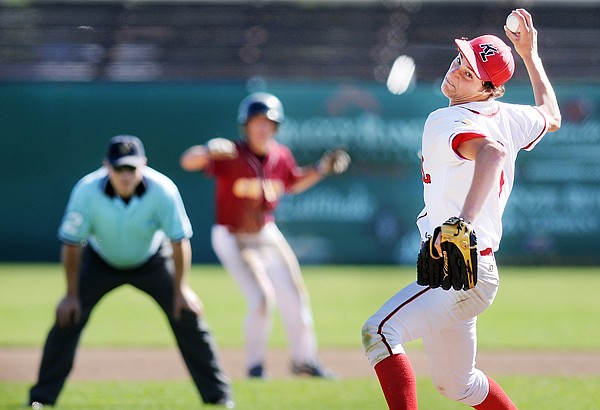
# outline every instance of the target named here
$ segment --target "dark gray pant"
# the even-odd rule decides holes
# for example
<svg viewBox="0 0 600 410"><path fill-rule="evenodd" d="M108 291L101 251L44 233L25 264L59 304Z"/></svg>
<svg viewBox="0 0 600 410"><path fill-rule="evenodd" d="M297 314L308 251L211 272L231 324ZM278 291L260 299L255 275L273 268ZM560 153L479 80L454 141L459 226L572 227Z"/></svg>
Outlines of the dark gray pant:
<svg viewBox="0 0 600 410"><path fill-rule="evenodd" d="M141 267L129 270L116 269L107 264L87 245L83 252L79 277L79 293L82 310L81 322L66 329L61 328L55 323L49 333L45 344L37 383L30 389L30 403L35 401L45 404L54 404L71 370L81 333L87 322L93 309L103 296L121 285L129 284L145 292L155 300L166 314L184 360L202 398L205 403L215 403L223 399L231 398L232 393L230 382L223 370L214 340L205 322L191 311L183 311L179 321L173 320L173 275L174 269L169 246L163 246L160 251Z"/></svg>

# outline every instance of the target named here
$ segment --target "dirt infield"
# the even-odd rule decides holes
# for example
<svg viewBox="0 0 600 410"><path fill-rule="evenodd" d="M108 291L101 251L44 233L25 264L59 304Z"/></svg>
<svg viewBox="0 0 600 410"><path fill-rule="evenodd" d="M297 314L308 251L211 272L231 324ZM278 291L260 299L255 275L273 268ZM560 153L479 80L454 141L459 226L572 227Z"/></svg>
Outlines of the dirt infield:
<svg viewBox="0 0 600 410"><path fill-rule="evenodd" d="M103 349L81 348L78 353L71 378L81 380L172 380L189 378L187 371L178 351L174 348L146 349ZM600 375L600 352L493 352L481 351L478 356L478 367L491 375ZM0 381L34 381L41 356L41 349L5 348L0 350ZM343 378L372 377L374 373L361 350L343 349L322 350L320 354L322 362ZM227 372L234 380L245 377L244 355L241 350L229 349L221 349L221 355ZM273 378L290 378L289 357L286 351L275 350L269 352L267 364L268 370ZM420 351L409 351L412 363L417 375L428 375L428 366L424 353Z"/></svg>

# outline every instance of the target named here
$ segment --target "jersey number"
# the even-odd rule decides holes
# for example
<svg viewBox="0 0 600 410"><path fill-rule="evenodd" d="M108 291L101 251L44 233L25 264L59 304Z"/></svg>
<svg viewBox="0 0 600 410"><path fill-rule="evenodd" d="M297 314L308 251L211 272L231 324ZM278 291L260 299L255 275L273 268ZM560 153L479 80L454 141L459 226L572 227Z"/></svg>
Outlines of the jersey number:
<svg viewBox="0 0 600 410"><path fill-rule="evenodd" d="M260 178L240 178L235 181L232 189L234 196L238 198L255 199L255 200L264 197L267 202L273 202L279 199L285 191L285 188L282 182L278 180L264 180Z"/></svg>

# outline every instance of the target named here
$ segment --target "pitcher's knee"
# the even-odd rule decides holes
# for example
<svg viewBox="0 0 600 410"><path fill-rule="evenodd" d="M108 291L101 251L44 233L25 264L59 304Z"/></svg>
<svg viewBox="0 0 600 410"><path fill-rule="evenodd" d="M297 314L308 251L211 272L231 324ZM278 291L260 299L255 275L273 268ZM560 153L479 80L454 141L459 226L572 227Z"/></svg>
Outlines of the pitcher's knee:
<svg viewBox="0 0 600 410"><path fill-rule="evenodd" d="M477 378L470 378L469 381L464 381L454 378L449 378L445 380L435 379L434 377L433 382L437 391L442 395L449 399L471 405L476 404L482 401L485 395L482 396L484 389L479 384Z"/></svg>
<svg viewBox="0 0 600 410"><path fill-rule="evenodd" d="M435 383L435 387L438 392L442 395L454 401L458 401L463 400L468 389L466 388L461 388L460 386L453 384L447 384Z"/></svg>
<svg viewBox="0 0 600 410"><path fill-rule="evenodd" d="M377 326L374 326L368 319L364 324L361 331L362 337L362 341L363 349L367 352L368 348L378 341L380 337L377 333Z"/></svg>
<svg viewBox="0 0 600 410"><path fill-rule="evenodd" d="M374 321L370 319L363 325L362 332L362 341L364 352L373 367L382 360L396 353L404 353L403 345L399 343L398 338L381 331L379 324L379 320Z"/></svg>

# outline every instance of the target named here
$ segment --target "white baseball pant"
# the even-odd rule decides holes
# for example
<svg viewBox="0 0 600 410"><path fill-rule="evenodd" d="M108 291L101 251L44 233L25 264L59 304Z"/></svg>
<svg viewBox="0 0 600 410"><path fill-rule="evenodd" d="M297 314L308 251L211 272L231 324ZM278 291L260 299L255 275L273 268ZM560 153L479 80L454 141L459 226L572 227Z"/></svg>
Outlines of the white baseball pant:
<svg viewBox="0 0 600 410"><path fill-rule="evenodd" d="M476 324L477 316L492 304L498 289L499 281L495 259L493 255L479 257L478 268L478 282L474 289L466 291L443 290L421 286L414 282L408 285L393 296L373 315L367 320L362 330L363 346L370 363L374 366L382 360L394 354L406 354L404 344L422 337L424 349L428 358L433 382L438 391L452 400L459 401L471 406L480 404L487 397L489 386L486 376L475 365L477 346Z"/></svg>
<svg viewBox="0 0 600 410"><path fill-rule="evenodd" d="M296 256L275 223L268 223L257 233L247 234L231 233L225 225L215 225L212 229L212 246L220 261L239 286L248 303L248 308L245 324L246 355L248 368L265 362L269 335L272 328L272 317L275 304L280 312L290 347L291 361L299 364L315 362L317 354L317 345L309 299Z"/></svg>

